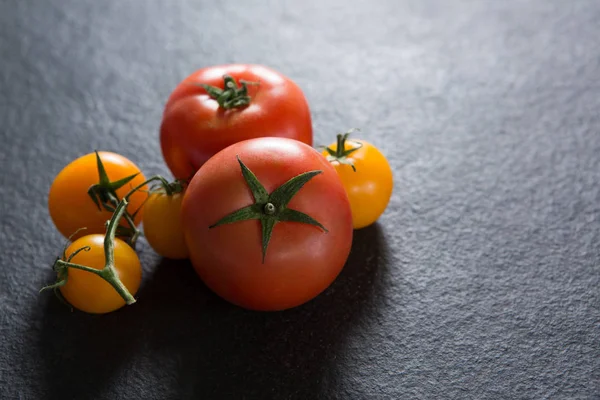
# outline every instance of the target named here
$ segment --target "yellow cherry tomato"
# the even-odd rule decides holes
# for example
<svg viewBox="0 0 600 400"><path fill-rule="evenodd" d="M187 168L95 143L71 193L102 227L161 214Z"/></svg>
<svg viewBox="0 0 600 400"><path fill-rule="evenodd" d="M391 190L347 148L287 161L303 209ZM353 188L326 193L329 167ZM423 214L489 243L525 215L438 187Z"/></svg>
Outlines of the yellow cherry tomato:
<svg viewBox="0 0 600 400"><path fill-rule="evenodd" d="M87 313L100 314L112 312L126 305L125 301L109 283L94 273L74 268L68 268L67 283L59 288L64 299L74 307ZM125 242L117 238L114 242L114 266L118 277L131 294L135 295L139 288L141 282L142 270L139 259L135 251ZM88 246L90 250L78 252L69 262L99 270L105 267L104 234L94 234L81 237L68 246L65 253L67 258L78 249Z"/></svg>
<svg viewBox="0 0 600 400"><path fill-rule="evenodd" d="M338 135L338 141L330 145L323 151L323 155L330 161L336 170L342 182L350 201L354 229L359 229L370 225L376 221L385 210L390 200L393 188L393 174L388 161L381 151L369 142L359 139L347 140L349 133Z"/></svg>
<svg viewBox="0 0 600 400"><path fill-rule="evenodd" d="M150 195L144 206L143 221L143 228L145 237L152 248L159 254L164 257L174 259L183 259L188 258L188 251L184 237L181 218L181 205L183 197L183 193L177 193L170 195L158 192Z"/></svg>
<svg viewBox="0 0 600 400"><path fill-rule="evenodd" d="M85 235L98 233L103 234L106 230L105 224L111 217L113 213L97 206L88 193L89 187L100 182L96 154L91 152L71 162L56 176L50 188L48 198L48 207L51 218L60 233L68 238L76 239ZM110 152L98 152L110 182L114 182L132 175L138 174L130 181L115 191L120 198L125 195L134 187L144 182L146 179L139 169L133 162L121 155ZM143 203L146 198L144 187L129 197L128 213L134 214ZM140 222L142 215L139 211L135 216L134 221L137 226ZM127 228L127 224L123 218L120 224ZM87 228L74 235L79 228Z"/></svg>

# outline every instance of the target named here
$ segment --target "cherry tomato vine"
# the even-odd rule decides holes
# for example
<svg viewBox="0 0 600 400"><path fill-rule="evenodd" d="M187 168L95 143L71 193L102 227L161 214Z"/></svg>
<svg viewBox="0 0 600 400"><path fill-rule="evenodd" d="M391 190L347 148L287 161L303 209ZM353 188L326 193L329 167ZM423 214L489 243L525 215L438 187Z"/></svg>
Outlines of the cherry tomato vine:
<svg viewBox="0 0 600 400"><path fill-rule="evenodd" d="M114 250L117 233L127 237L128 243L133 249L141 233L133 221L134 215L127 213L127 207L131 196L145 186L151 183L158 183L158 187L153 187L152 192L160 191L169 196L179 193L184 189L185 182L180 180L169 183L166 179L159 175L154 176L137 185L119 200L116 191L132 180L137 174L132 175L113 182L109 180L100 157L96 151L99 182L91 186L88 192L91 199L97 206L113 213L107 224L106 233L104 237L104 251L105 263L103 269L97 269L71 262L78 253L90 251L90 247L86 246L76 249L67 257L66 246L63 250L62 257L57 257L52 268L57 273L57 282L44 287L39 292L52 289L61 300L66 301L57 290L68 283L69 269L78 269L96 275L109 283L128 305L135 303L135 299L120 279L116 271ZM125 229L119 226L120 219L125 219L130 227ZM73 235L84 229L80 227Z"/></svg>

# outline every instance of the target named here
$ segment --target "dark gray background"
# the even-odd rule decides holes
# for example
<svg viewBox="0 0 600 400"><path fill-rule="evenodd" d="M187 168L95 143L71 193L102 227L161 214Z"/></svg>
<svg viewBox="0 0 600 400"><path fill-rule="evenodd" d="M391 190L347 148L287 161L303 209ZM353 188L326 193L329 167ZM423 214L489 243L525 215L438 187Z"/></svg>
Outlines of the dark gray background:
<svg viewBox="0 0 600 400"><path fill-rule="evenodd" d="M3 398L122 399L587 399L600 398L600 110L600 4L596 1L320 1L154 1L4 0L0 7L0 207L0 392ZM104 317L70 312L49 294L38 295L39 288L53 279L51 265L63 242L46 213L47 190L53 178L67 162L96 148L121 152L139 164L146 174L167 173L159 150L158 131L164 101L178 82L199 67L230 62L264 63L288 75L304 89L313 113L316 143L328 143L336 132L352 127L362 127L362 136L384 149L394 168L395 191L389 207L377 225L356 233L352 256L340 277L325 293L303 307L279 313L253 313L231 306L208 291L186 262L161 261L143 241L140 247L145 276L136 304Z"/></svg>

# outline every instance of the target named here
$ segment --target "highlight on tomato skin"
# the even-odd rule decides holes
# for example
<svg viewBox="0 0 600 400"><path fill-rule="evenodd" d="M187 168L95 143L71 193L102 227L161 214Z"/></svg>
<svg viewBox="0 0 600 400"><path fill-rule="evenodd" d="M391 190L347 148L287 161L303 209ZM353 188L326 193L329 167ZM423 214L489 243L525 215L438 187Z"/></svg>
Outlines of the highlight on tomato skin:
<svg viewBox="0 0 600 400"><path fill-rule="evenodd" d="M179 179L187 179L215 154L230 145L248 139L263 137L283 137L298 140L311 146L313 141L312 121L308 103L300 87L288 77L266 66L253 64L228 64L202 68L192 73L177 85L169 97L164 108L160 129L160 140L162 153L165 161L174 176Z"/></svg>
<svg viewBox="0 0 600 400"><path fill-rule="evenodd" d="M133 177L114 192L120 198L126 194L133 187L144 182L146 178L136 164L122 155L111 152L101 151L97 154L93 152L77 158L64 167L57 175L51 184L48 195L48 208L51 219L58 230L66 239L83 227L86 231L80 231L71 238L76 239L84 235L93 234L103 234L106 228L105 223L112 217L112 212L95 203L88 192L92 186L99 184L99 174L97 156L101 159L102 164L110 182L116 182L124 178ZM131 196L127 211L132 218L133 223L138 226L141 221L143 212L136 212L142 205L147 196L143 189ZM127 223L122 220L121 225L126 228Z"/></svg>
<svg viewBox="0 0 600 400"><path fill-rule="evenodd" d="M339 134L336 142L332 143L322 151L322 155L334 166L347 193L350 201L354 229L360 229L375 223L385 211L390 201L394 186L392 169L384 154L374 145L363 139L348 139L351 131L344 134Z"/></svg>
<svg viewBox="0 0 600 400"><path fill-rule="evenodd" d="M192 264L200 277L210 289L229 302L248 309L264 311L284 310L304 304L320 294L335 280L347 261L353 237L352 218L348 197L332 165L313 148L296 140L281 138L258 138L237 143L221 151L204 164L189 183L182 205L183 229Z"/></svg>

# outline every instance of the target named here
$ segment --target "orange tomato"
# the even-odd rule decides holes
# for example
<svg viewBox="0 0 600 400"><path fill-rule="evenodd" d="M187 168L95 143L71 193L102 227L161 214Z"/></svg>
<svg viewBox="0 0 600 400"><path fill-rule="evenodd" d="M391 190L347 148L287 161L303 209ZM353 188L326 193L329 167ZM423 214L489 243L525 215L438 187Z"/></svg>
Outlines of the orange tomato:
<svg viewBox="0 0 600 400"><path fill-rule="evenodd" d="M88 189L99 182L96 154L90 153L74 160L63 169L55 178L50 188L48 200L49 212L53 222L63 236L68 237L81 228L87 228L74 235L72 239L76 239L85 235L100 233L105 233L105 223L112 217L112 212L106 211L103 207L100 211L88 194ZM110 152L99 152L104 167L111 182L139 173L134 179L116 191L120 199L134 187L144 182L146 179L137 166L133 162L118 154ZM147 187L144 187L131 196L127 211L131 215L142 206L147 194L142 191ZM138 212L134 219L135 225L139 224L142 218L142 212ZM128 225L123 218L120 223L123 227Z"/></svg>
<svg viewBox="0 0 600 400"><path fill-rule="evenodd" d="M60 291L66 301L76 308L84 312L98 314L112 312L124 306L126 302L108 282L91 272L73 268L68 268L68 275L66 284L60 287ZM114 264L118 277L131 294L135 295L140 287L142 272L140 261L135 251L126 242L116 238L114 244ZM66 250L66 258L79 249L89 245L89 251L81 251L72 258L70 262L99 270L105 267L104 234L85 235L72 243Z"/></svg>
<svg viewBox="0 0 600 400"><path fill-rule="evenodd" d="M177 193L172 195L168 195L164 193L152 193L144 205L143 223L144 235L152 248L161 256L173 259L184 259L188 257L188 251L183 232L181 217L181 206L184 193Z"/></svg>
<svg viewBox="0 0 600 400"><path fill-rule="evenodd" d="M346 140L347 136L341 141L344 150L338 154L341 158L334 157L326 149L322 154L328 158L336 170L348 195L351 207L354 229L359 229L370 225L376 221L385 210L390 200L393 188L393 174L388 161L379 149L367 141L358 139ZM328 146L334 153L338 151L340 141L338 137L338 142Z"/></svg>

